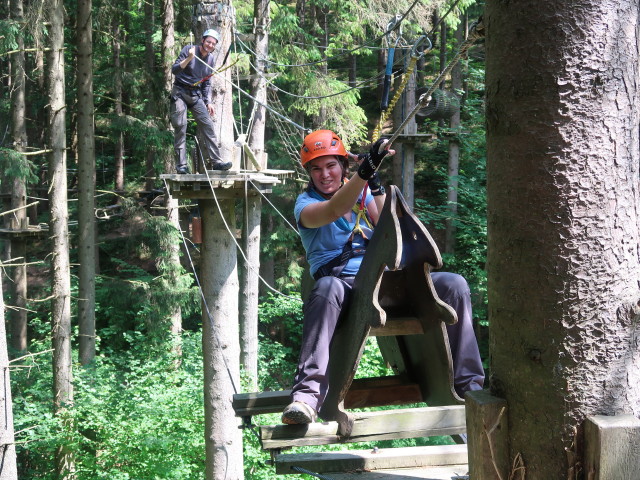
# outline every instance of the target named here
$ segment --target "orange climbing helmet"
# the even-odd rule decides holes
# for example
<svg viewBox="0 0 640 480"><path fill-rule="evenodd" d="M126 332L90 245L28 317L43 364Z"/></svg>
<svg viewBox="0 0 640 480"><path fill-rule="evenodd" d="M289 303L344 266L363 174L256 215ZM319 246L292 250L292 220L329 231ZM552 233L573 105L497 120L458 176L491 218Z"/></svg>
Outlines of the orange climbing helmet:
<svg viewBox="0 0 640 480"><path fill-rule="evenodd" d="M348 154L340 138L333 132L329 130L318 130L309 134L304 138L300 153L302 166L306 167L307 163L315 158L327 155L334 155L340 157L343 162L345 169L348 168Z"/></svg>

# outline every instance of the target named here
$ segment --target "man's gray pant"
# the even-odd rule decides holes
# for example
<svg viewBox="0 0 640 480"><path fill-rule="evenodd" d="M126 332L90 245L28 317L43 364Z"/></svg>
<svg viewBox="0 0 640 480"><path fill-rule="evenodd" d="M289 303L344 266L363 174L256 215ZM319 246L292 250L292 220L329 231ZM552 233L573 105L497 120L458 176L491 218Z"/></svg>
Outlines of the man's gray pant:
<svg viewBox="0 0 640 480"><path fill-rule="evenodd" d="M170 111L171 123L174 129L174 148L177 159L177 166L186 166L186 142L187 120L187 109L191 110L195 120L205 139L205 149L202 153L206 155L211 162L222 161L212 120L202 98L200 89L195 89L174 85L171 94L171 109Z"/></svg>
<svg viewBox="0 0 640 480"><path fill-rule="evenodd" d="M343 312L347 310L349 297L352 289L353 277L341 279L329 275L317 280L304 306L304 320L302 342L299 362L292 392L292 401L301 401L313 407L316 411L320 410L329 386L327 372L331 339ZM450 305L456 312L459 321L453 325L447 325L447 329L454 368L454 388L462 398L467 390L481 390L484 382L484 372L473 327L470 291L466 280L460 275L447 272L433 272L431 276L437 293L441 300Z"/></svg>

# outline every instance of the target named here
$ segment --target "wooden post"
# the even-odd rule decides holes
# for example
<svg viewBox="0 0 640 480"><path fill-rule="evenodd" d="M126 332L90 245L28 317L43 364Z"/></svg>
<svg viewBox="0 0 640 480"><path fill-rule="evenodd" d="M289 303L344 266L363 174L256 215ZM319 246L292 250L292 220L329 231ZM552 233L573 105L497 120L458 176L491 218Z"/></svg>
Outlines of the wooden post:
<svg viewBox="0 0 640 480"><path fill-rule="evenodd" d="M509 466L509 455L507 439L508 426L507 417L507 404L505 400L491 395L487 390L468 392L465 397L467 431L468 437L468 455L470 478L477 480L503 480L508 478Z"/></svg>
<svg viewBox="0 0 640 480"><path fill-rule="evenodd" d="M205 475L206 480L243 479L243 462L242 437L238 420L234 415L231 400L239 388L238 287L236 245L226 227L216 202L212 200L201 200L200 205L203 227L203 238L200 279L204 298L202 312L202 336L204 371L205 435L206 460ZM235 211L233 199L220 200L220 210L232 229L235 225Z"/></svg>
<svg viewBox="0 0 640 480"><path fill-rule="evenodd" d="M633 415L606 416L602 415L588 417L585 422L585 480L626 480L638 477L640 470L640 420Z"/></svg>

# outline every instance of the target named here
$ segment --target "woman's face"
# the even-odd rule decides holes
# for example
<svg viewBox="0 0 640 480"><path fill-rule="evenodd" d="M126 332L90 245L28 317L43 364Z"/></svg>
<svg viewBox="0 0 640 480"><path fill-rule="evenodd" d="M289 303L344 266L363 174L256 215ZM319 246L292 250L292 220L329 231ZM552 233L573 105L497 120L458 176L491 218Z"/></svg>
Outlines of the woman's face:
<svg viewBox="0 0 640 480"><path fill-rule="evenodd" d="M312 181L316 189L321 193L327 195L332 195L341 187L343 178L342 162L338 157L331 155L326 155L314 159L309 162L309 173Z"/></svg>

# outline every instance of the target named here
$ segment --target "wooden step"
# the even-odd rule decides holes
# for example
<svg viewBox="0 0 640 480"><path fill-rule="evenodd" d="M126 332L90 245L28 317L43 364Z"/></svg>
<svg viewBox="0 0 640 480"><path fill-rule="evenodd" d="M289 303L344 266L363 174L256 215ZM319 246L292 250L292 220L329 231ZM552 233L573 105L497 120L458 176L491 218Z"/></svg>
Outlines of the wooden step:
<svg viewBox="0 0 640 480"><path fill-rule="evenodd" d="M465 411L464 405L389 410L372 412L355 412L355 421L350 437L339 436L337 422L316 423L305 425L284 425L264 426L260 427L260 436L263 449L277 449L295 446L316 445L363 442L396 439L460 434L466 432Z"/></svg>
<svg viewBox="0 0 640 480"><path fill-rule="evenodd" d="M419 386L415 383L407 381L404 376L389 376L383 377L355 379L345 399L345 407L349 409L373 407L388 405L405 405L419 403L423 400ZM281 412L290 402L291 389L282 391L260 392L237 394L233 396L233 407L237 416L242 417Z"/></svg>
<svg viewBox="0 0 640 480"><path fill-rule="evenodd" d="M419 468L429 466L458 465L467 463L467 445L439 445L433 446L394 448L371 450L348 450L340 452L323 452L292 454L280 454L275 457L276 474L287 474L296 473L292 467L300 467L316 473L334 473L341 472L370 471L384 469L411 468Z"/></svg>
<svg viewBox="0 0 640 480"><path fill-rule="evenodd" d="M461 465L439 466L425 467L417 469L412 468L386 469L368 472L330 473L331 480L468 480L471 478L467 475L468 467L466 463Z"/></svg>

